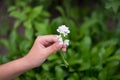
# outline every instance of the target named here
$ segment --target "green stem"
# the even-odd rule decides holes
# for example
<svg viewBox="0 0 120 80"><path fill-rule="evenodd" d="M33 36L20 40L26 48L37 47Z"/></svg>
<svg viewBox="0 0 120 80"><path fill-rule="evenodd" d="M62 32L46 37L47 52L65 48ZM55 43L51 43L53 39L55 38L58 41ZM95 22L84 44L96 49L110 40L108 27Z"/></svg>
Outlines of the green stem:
<svg viewBox="0 0 120 80"><path fill-rule="evenodd" d="M68 67L69 65L67 61L65 59L63 54L65 53L60 52L60 55L65 65L65 67Z"/></svg>

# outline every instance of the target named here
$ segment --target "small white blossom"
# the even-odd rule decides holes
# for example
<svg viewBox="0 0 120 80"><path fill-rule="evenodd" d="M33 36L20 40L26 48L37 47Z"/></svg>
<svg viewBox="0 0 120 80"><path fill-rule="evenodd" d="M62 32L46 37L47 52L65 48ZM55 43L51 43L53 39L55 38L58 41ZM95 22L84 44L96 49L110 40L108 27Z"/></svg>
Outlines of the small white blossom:
<svg viewBox="0 0 120 80"><path fill-rule="evenodd" d="M57 37L59 41L59 44L63 44L63 40L61 36L62 35L58 35Z"/></svg>
<svg viewBox="0 0 120 80"><path fill-rule="evenodd" d="M66 25L62 25L58 27L60 28L57 29L57 33L58 32L64 35L64 37L70 33L69 27L64 26Z"/></svg>
<svg viewBox="0 0 120 80"><path fill-rule="evenodd" d="M65 41L64 39L64 44L68 46L69 44L69 40L67 38Z"/></svg>

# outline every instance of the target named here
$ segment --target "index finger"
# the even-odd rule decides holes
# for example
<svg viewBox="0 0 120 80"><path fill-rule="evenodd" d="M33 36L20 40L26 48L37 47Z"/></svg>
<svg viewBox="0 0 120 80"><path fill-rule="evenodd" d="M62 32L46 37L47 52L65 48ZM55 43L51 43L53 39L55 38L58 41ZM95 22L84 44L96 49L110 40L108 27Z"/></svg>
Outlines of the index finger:
<svg viewBox="0 0 120 80"><path fill-rule="evenodd" d="M50 42L58 42L59 41L57 37L57 35L46 35L44 36L40 36L37 38L41 41Z"/></svg>

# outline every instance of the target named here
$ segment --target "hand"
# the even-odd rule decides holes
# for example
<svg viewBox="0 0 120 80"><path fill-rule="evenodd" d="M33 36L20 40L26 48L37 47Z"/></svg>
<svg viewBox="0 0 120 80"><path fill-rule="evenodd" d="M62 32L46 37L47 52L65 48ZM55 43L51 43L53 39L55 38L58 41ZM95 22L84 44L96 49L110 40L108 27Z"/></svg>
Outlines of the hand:
<svg viewBox="0 0 120 80"><path fill-rule="evenodd" d="M34 44L29 53L24 57L27 62L28 60L28 64L29 62L31 66L32 64L32 67L37 67L45 61L48 56L52 53L57 53L55 52L61 49L63 50L61 51L66 51L66 46L61 44L59 44L59 40L58 40L56 35L48 35L46 36L38 36L34 43Z"/></svg>
<svg viewBox="0 0 120 80"><path fill-rule="evenodd" d="M59 50L62 49L62 51L66 51L66 46L62 44L59 44L59 40L58 40L56 35L49 35L45 36L41 36L37 37L37 38L34 43L34 44L28 54L22 58L14 60L5 64L1 65L0 66L0 71L3 73L0 73L0 80L11 80L16 77L25 72L26 71L39 66L42 64L51 53L54 53Z"/></svg>

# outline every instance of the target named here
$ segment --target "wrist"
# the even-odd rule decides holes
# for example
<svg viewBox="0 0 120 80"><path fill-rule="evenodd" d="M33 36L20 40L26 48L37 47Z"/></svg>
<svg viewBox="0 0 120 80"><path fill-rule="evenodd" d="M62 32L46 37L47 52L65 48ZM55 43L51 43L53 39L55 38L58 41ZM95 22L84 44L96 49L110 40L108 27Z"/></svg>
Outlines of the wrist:
<svg viewBox="0 0 120 80"><path fill-rule="evenodd" d="M21 60L24 66L27 70L31 69L35 67L33 63L25 56L21 58Z"/></svg>
<svg viewBox="0 0 120 80"><path fill-rule="evenodd" d="M36 55L32 55L30 54L34 54L30 52L31 53L29 53L25 56L23 58L24 62L28 65L28 67L32 69L33 68L38 67L46 60L47 56L42 55L34 56Z"/></svg>

